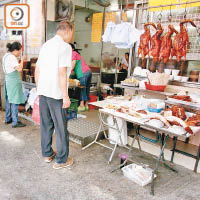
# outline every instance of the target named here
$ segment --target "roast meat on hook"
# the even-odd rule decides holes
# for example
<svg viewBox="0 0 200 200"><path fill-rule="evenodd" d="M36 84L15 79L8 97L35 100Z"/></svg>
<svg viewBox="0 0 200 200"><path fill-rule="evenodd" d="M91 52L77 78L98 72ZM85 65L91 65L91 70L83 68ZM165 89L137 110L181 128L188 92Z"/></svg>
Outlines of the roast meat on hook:
<svg viewBox="0 0 200 200"><path fill-rule="evenodd" d="M148 56L150 51L150 46L151 36L149 27L150 25L154 27L156 30L156 27L154 23L146 23L144 26L144 28L145 32L141 35L140 40L140 42L138 50L138 57L141 53L142 57L142 60L144 60L147 54Z"/></svg>
<svg viewBox="0 0 200 200"><path fill-rule="evenodd" d="M150 54L153 58L154 62L158 62L159 60L159 56L161 45L161 36L163 32L163 29L160 23L158 23L157 28L157 29L156 33L152 36L151 41L151 45Z"/></svg>
<svg viewBox="0 0 200 200"><path fill-rule="evenodd" d="M180 61L183 56L185 61L186 61L186 59L187 48L189 48L189 38L187 30L185 26L184 25L185 23L189 23L193 26L196 27L196 26L192 20L188 19L185 19L180 22L180 32L176 34L175 39L174 37L174 41L173 48L171 53L171 57L172 59L175 55L178 62Z"/></svg>
<svg viewBox="0 0 200 200"><path fill-rule="evenodd" d="M175 29L173 25L168 25L169 30L168 31L162 38L161 36L161 41L160 56L160 62L162 59L165 64L169 59L171 53L172 45L172 40L171 38L174 32L175 33L177 34L178 33Z"/></svg>

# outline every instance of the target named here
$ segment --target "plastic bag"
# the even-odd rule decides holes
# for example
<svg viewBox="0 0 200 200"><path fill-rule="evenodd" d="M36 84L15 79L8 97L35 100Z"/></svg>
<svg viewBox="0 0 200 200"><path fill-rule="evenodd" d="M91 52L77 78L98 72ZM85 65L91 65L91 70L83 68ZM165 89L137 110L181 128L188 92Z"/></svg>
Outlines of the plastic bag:
<svg viewBox="0 0 200 200"><path fill-rule="evenodd" d="M28 104L33 108L34 102L37 97L37 92L36 88L34 88L30 90L30 92L28 100Z"/></svg>
<svg viewBox="0 0 200 200"><path fill-rule="evenodd" d="M39 96L37 96L34 102L32 115L32 119L36 124L40 125L40 117L39 102Z"/></svg>
<svg viewBox="0 0 200 200"><path fill-rule="evenodd" d="M152 169L148 167L144 167L133 163L133 164L128 165L122 168L122 169L124 176L128 178L136 183L141 186L144 186L150 183L151 183L152 179L152 174L153 170ZM156 176L158 175L154 174L154 178L158 177Z"/></svg>
<svg viewBox="0 0 200 200"><path fill-rule="evenodd" d="M120 138L118 136L118 131L112 128L109 128L108 131L108 136L110 140L108 141L112 144L115 144L116 141L118 144L119 145L127 145L127 128L126 121L119 118L116 118L118 126L121 131L123 125L124 127L121 134L120 133L121 141ZM108 124L112 126L113 126L114 123L113 118L110 114L107 119ZM113 127L117 128L116 125Z"/></svg>

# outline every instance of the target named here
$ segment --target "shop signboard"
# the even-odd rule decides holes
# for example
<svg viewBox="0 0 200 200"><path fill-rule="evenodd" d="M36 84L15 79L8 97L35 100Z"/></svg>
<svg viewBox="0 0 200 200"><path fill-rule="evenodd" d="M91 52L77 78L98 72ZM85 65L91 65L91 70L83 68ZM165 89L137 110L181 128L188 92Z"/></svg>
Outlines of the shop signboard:
<svg viewBox="0 0 200 200"><path fill-rule="evenodd" d="M91 38L91 42L101 42L102 29L103 17L103 13L95 13L93 14L92 23L92 27Z"/></svg>
<svg viewBox="0 0 200 200"><path fill-rule="evenodd" d="M95 13L93 14L92 23L92 27L91 42L101 42L102 30L103 17L103 13ZM107 26L108 22L112 22L116 24L117 22L117 12L106 12L105 15L104 28L104 32ZM122 21L127 22L128 20L127 12L122 12L122 17L121 15Z"/></svg>
<svg viewBox="0 0 200 200"><path fill-rule="evenodd" d="M107 26L107 23L110 22L116 23L116 17L117 19L116 12L106 12L105 15L104 29L104 32Z"/></svg>
<svg viewBox="0 0 200 200"><path fill-rule="evenodd" d="M91 42L101 42L102 30L103 17L103 13L95 13L94 15L93 13L92 24L92 31ZM105 13L104 30L106 29L108 21L109 22L117 23L116 22L117 17L116 12L108 12L106 13Z"/></svg>
<svg viewBox="0 0 200 200"><path fill-rule="evenodd" d="M171 5L173 6L168 6L164 7L152 8L148 10L151 11L160 11L164 10L177 9L192 7L200 6L200 3L196 2L198 3L190 3L193 1L183 0L165 0L161 1L155 0L149 0L149 7L160 6L167 5ZM180 3L184 3L186 4L178 5L172 5L175 4L182 4ZM192 0L194 1L196 0Z"/></svg>

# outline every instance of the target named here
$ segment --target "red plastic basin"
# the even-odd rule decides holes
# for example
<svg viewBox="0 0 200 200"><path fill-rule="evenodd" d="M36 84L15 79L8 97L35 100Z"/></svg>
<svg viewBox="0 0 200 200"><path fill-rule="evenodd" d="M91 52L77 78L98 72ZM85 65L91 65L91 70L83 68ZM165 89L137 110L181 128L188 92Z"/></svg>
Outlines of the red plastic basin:
<svg viewBox="0 0 200 200"><path fill-rule="evenodd" d="M145 81L145 86L147 90L158 91L164 92L164 91L166 87L166 85L152 85L146 82Z"/></svg>

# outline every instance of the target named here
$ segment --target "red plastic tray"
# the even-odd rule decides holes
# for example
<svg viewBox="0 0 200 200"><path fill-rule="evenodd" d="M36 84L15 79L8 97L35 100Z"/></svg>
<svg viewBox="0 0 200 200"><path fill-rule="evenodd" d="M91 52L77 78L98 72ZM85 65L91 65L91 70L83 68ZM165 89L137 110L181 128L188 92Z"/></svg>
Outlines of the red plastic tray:
<svg viewBox="0 0 200 200"><path fill-rule="evenodd" d="M145 81L145 86L147 90L158 91L164 92L164 91L166 87L166 85L152 85L146 82Z"/></svg>

